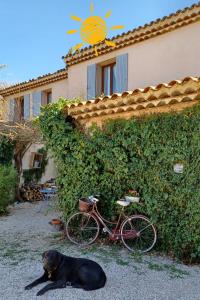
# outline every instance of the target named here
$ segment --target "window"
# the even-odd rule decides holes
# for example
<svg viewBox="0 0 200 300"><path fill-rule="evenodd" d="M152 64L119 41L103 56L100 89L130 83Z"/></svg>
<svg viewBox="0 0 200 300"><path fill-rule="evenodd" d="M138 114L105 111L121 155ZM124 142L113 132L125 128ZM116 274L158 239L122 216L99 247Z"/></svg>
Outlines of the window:
<svg viewBox="0 0 200 300"><path fill-rule="evenodd" d="M43 106L48 104L52 102L52 90L45 90L47 91L42 91L42 96L41 105Z"/></svg>
<svg viewBox="0 0 200 300"><path fill-rule="evenodd" d="M20 120L24 119L24 98L22 97L19 101L19 108Z"/></svg>
<svg viewBox="0 0 200 300"><path fill-rule="evenodd" d="M14 110L13 121L18 122L22 121L23 119L24 121L24 97L22 97L14 99Z"/></svg>
<svg viewBox="0 0 200 300"><path fill-rule="evenodd" d="M52 93L53 92L49 91L46 93L47 97L47 104L51 103L52 101Z"/></svg>
<svg viewBox="0 0 200 300"><path fill-rule="evenodd" d="M109 95L113 94L116 90L116 63L113 63L102 67L102 93L105 95Z"/></svg>
<svg viewBox="0 0 200 300"><path fill-rule="evenodd" d="M43 159L43 154L35 153L37 152L33 152L31 153L30 162L30 168L32 169L36 169L41 168L41 164Z"/></svg>
<svg viewBox="0 0 200 300"><path fill-rule="evenodd" d="M102 94L106 95L110 95L114 93L122 93L128 90L128 52L109 59L105 61L100 62L97 64L89 64L87 67L87 99L89 100L94 99L98 96L102 95Z"/></svg>

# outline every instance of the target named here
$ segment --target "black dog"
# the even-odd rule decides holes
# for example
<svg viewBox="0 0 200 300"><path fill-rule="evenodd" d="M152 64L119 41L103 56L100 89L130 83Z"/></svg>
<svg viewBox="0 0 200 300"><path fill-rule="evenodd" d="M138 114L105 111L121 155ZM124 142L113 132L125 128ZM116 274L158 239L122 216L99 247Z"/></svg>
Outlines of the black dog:
<svg viewBox="0 0 200 300"><path fill-rule="evenodd" d="M74 288L81 288L88 291L98 289L104 287L106 280L106 276L103 270L100 265L93 261L88 259L68 257L54 250L50 250L43 253L42 257L43 259L43 264L44 272L43 276L36 280L32 283L25 287L26 291L30 289L41 283L48 281L53 281L53 283L48 284L37 293L37 296L42 295L49 290L61 288L64 288L68 285Z"/></svg>

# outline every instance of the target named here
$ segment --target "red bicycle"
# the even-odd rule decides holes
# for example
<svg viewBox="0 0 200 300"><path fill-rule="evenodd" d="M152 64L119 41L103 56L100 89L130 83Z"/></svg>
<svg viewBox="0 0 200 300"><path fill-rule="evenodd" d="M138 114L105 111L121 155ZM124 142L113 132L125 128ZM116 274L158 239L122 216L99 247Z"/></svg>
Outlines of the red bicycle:
<svg viewBox="0 0 200 300"><path fill-rule="evenodd" d="M98 210L97 206L98 198L93 196L89 196L88 198L81 198L79 201L79 208L80 212L73 214L68 220L66 224L66 234L69 240L73 243L82 246L86 246L92 244L97 238L100 232L100 225L102 225L104 233L108 233L110 239L114 241L117 240L122 240L122 241L126 248L133 252L138 252L142 253L147 252L151 250L155 244L157 239L157 235L155 227L147 217L142 215L138 215L126 216L123 209L133 202L138 202L139 197L132 200L128 199L121 199L115 202L122 207L122 208L117 221L116 222L112 222L103 218Z"/></svg>

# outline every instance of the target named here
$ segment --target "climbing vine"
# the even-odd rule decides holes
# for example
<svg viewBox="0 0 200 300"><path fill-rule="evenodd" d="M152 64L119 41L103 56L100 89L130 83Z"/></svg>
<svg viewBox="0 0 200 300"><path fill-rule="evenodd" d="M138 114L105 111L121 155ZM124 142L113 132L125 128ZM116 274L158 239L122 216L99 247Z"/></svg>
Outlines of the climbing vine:
<svg viewBox="0 0 200 300"><path fill-rule="evenodd" d="M131 212L138 211L147 214L157 226L159 237L157 247L180 258L192 261L200 259L200 150L200 105L195 106L180 113L171 113L152 115L147 117L122 120L108 121L101 130L93 125L85 134L67 120L63 111L66 102L62 100L44 108L39 119L39 124L48 148L53 152L58 170L58 176L57 181L59 188L60 208L66 218L76 207L78 198L92 194L101 194L101 210L108 218L116 214L115 200L123 196L128 189L135 189L140 193L142 200L142 205L130 208ZM183 166L183 173L176 174L173 166L180 162Z"/></svg>

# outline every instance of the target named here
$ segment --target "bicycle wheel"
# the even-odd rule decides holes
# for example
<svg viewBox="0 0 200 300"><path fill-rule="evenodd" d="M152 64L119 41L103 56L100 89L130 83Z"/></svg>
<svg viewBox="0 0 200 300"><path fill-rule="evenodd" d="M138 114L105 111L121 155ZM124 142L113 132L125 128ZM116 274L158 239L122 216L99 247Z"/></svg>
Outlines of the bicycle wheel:
<svg viewBox="0 0 200 300"><path fill-rule="evenodd" d="M99 224L96 218L90 214L82 212L78 212L71 216L68 220L66 226L66 233L69 240L73 243L82 246L86 246L91 244L95 241L99 234Z"/></svg>
<svg viewBox="0 0 200 300"><path fill-rule="evenodd" d="M121 233L120 231L122 241L126 248L133 252L144 253L149 251L152 249L156 242L157 236L156 230L154 226L147 217L140 215L136 215L125 219L121 227Z"/></svg>

